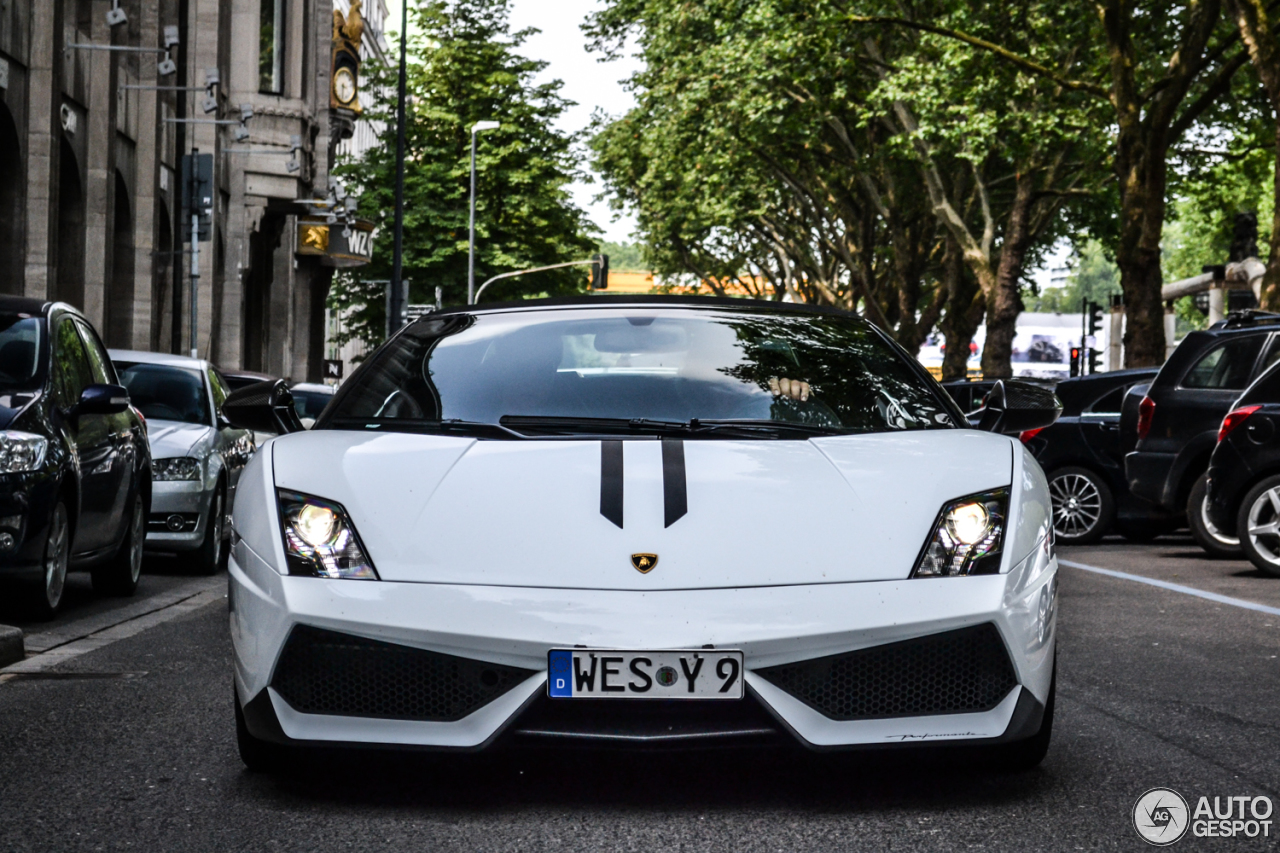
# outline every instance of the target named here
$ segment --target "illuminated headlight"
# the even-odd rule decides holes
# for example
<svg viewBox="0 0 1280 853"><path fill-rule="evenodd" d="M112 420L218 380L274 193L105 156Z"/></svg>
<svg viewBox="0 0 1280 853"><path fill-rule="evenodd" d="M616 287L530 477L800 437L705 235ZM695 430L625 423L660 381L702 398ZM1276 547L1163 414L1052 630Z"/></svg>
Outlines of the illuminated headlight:
<svg viewBox="0 0 1280 853"><path fill-rule="evenodd" d="M153 459L153 480L160 481L192 481L201 479L201 465L199 459L191 457L179 457L175 458Z"/></svg>
<svg viewBox="0 0 1280 853"><path fill-rule="evenodd" d="M23 473L38 470L43 463L48 445L47 439L41 436L20 431L4 430L0 432L0 474Z"/></svg>
<svg viewBox="0 0 1280 853"><path fill-rule="evenodd" d="M378 576L364 549L345 509L338 503L307 495L278 489L278 497L288 574L328 578L377 580Z"/></svg>
<svg viewBox="0 0 1280 853"><path fill-rule="evenodd" d="M941 577L999 573L1009 500L1009 489L1003 488L954 500L944 506L932 529L930 537L913 572L912 577Z"/></svg>

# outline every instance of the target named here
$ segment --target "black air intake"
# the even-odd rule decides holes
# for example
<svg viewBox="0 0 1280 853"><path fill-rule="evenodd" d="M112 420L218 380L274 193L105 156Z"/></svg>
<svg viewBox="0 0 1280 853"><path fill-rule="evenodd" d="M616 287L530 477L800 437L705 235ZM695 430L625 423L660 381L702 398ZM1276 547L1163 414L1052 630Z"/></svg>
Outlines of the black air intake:
<svg viewBox="0 0 1280 853"><path fill-rule="evenodd" d="M937 715L988 711L995 707L1019 682L997 628L989 623L977 626L810 660L757 670L757 674L831 719L848 720Z"/></svg>
<svg viewBox="0 0 1280 853"><path fill-rule="evenodd" d="M353 636L299 624L292 630L279 659L271 685L296 711L312 714L444 722L457 721L494 700L534 673L530 671Z"/></svg>

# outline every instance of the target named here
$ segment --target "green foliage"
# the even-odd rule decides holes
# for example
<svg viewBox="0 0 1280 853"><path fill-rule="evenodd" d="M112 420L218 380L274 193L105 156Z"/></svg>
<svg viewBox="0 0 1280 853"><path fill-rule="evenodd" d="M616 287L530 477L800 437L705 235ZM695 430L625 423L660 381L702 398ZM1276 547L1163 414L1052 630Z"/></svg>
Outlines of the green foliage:
<svg viewBox="0 0 1280 853"><path fill-rule="evenodd" d="M507 0L433 0L413 10L417 25L410 31L407 82L404 277L410 281L410 303L435 302L435 288L441 287L446 305L465 302L467 281L470 127L479 120L498 120L502 128L480 133L477 151L476 286L495 274L588 258L595 248L594 227L571 201L566 188L576 174L574 139L552 128L570 104L560 95L561 81L535 85L533 80L546 64L522 58L517 51L531 31L509 32ZM382 340L385 321L385 286L362 283L391 277L393 257L396 69L370 63L363 71L365 93L386 92L390 96L366 107L365 117L382 128L378 144L357 160L343 163L334 172L359 199L359 215L377 223L378 234L373 262L357 275L336 276L329 306L351 312L346 336L374 343ZM588 278L573 268L498 281L484 292L485 302L534 296L585 291Z"/></svg>
<svg viewBox="0 0 1280 853"><path fill-rule="evenodd" d="M609 256L610 269L616 271L648 271L643 252L643 247L639 244L627 242L620 243L614 242L602 242L599 246L598 251Z"/></svg>
<svg viewBox="0 0 1280 853"><path fill-rule="evenodd" d="M1107 257L1102 245L1097 240L1088 240L1079 247L1072 267L1063 286L1045 288L1039 295L1025 295L1026 310L1033 312L1054 313L1081 313L1083 300L1087 299L1108 308L1111 296L1121 292L1119 271L1112 259Z"/></svg>

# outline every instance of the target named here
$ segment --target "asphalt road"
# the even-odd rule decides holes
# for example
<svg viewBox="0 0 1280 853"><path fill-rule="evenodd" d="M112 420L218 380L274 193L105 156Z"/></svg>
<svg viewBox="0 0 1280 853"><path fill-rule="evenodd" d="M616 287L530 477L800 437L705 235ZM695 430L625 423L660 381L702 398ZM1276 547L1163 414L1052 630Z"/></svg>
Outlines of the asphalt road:
<svg viewBox="0 0 1280 853"><path fill-rule="evenodd" d="M1167 785L1189 798L1264 795L1280 803L1280 615L1141 582L1142 577L1280 610L1280 581L1261 577L1244 562L1206 560L1188 539L1129 546L1118 541L1061 551L1066 561L1133 575L1122 578L1072 566L1062 569L1058 706L1053 744L1044 765L1032 772L1005 775L946 755L814 756L800 751L663 755L523 752L479 760L367 755L329 757L278 779L249 774L235 753L225 602L219 589L178 576L150 578L144 593L187 598L114 627L119 638L27 675L0 674L0 851L180 850L520 850L1112 850L1147 849L1129 822L1135 800L1148 789ZM1277 848L1272 838L1183 838L1175 849L1246 850ZM114 605L85 598L61 627L64 638Z"/></svg>

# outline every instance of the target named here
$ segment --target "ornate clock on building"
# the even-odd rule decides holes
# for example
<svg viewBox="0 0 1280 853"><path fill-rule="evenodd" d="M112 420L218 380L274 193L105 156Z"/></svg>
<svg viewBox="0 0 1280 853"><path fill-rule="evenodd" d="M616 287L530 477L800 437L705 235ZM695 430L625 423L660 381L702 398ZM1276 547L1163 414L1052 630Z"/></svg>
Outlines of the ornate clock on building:
<svg viewBox="0 0 1280 853"><path fill-rule="evenodd" d="M351 105L357 97L357 86L354 74L349 68L342 67L335 70L333 78L333 91L335 99L345 106Z"/></svg>

